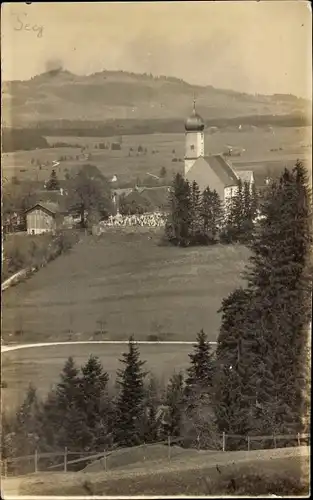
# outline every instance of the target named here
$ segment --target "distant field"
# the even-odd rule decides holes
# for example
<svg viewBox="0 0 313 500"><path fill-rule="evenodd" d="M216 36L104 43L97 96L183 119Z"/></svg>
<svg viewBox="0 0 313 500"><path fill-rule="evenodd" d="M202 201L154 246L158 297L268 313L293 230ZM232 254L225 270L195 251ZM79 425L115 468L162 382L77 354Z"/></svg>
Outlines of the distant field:
<svg viewBox="0 0 313 500"><path fill-rule="evenodd" d="M183 161L184 155L184 133L176 134L164 134L160 133L145 135L134 135L122 136L122 151L117 151L97 149L94 147L101 142L111 143L117 141L117 137L96 138L82 137L47 137L48 142L52 145L58 142L84 146L88 148L85 152L91 155L90 160L76 159L81 153L80 149L75 147L55 148L2 154L2 164L3 176L9 178L15 175L21 179L46 180L50 175L53 160L58 161L61 156L67 156L67 160L62 161L56 170L60 179L64 178L66 171L85 163L90 163L96 165L109 178L116 174L121 185L130 182L134 184L138 177L144 178L148 172L157 175L162 167L166 168L169 178L176 172L183 170L183 162L173 162L173 157ZM299 157L311 157L311 127L294 128L290 127L275 127L273 133L262 128L238 132L236 128L225 129L211 135L207 132L205 139L205 148L206 154L215 154L223 152L228 145L244 149L240 157L233 157L233 162L254 160L275 161L280 160L276 167L281 169L286 161L295 160ZM40 170L38 166L30 163L32 159L50 163ZM138 153L138 145L148 149L146 154ZM276 148L278 151L269 151Z"/></svg>
<svg viewBox="0 0 313 500"><path fill-rule="evenodd" d="M104 344L92 345L70 345L30 348L18 350L11 352L2 353L2 380L7 384L7 388L1 389L4 408L8 411L14 410L24 399L27 388L30 382L37 387L39 395L44 397L52 385L58 382L59 375L68 357L72 355L78 368L87 361L90 354L98 356L113 382L115 378L116 371L120 366L119 360L123 352L127 352L128 346L121 344L109 345ZM154 344L152 345L144 344L138 346L141 354L141 359L146 361L145 369L155 375L162 384L166 384L173 371L183 370L188 366L189 360L188 355L193 349L192 345L185 344L175 345Z"/></svg>
<svg viewBox="0 0 313 500"><path fill-rule="evenodd" d="M309 494L309 457L310 449L305 447L243 452L199 452L198 454L193 451L180 454L172 460L154 461L131 465L121 470L93 473L43 473L4 480L2 487L6 494L33 495L109 495L117 495L164 496L180 495L189 496L224 495L228 496L239 495L261 496L274 494L278 496L304 496Z"/></svg>
<svg viewBox="0 0 313 500"><path fill-rule="evenodd" d="M112 230L98 238L87 237L75 246L69 254L60 256L25 282L7 290L3 295L2 337L4 342L15 341L20 343L71 340L124 340L133 334L137 340L148 340L151 335L160 340L193 340L200 329L204 328L211 340L216 340L221 319L217 313L223 298L242 282L240 276L248 257L248 250L241 246L219 246L181 249L159 244L162 232L151 231L128 233Z"/></svg>

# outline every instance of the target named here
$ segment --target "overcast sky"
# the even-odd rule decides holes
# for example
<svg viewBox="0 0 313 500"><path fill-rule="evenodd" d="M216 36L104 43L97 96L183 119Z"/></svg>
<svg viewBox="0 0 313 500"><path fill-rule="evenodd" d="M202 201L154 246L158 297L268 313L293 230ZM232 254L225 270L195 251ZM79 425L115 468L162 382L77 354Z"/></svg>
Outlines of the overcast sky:
<svg viewBox="0 0 313 500"><path fill-rule="evenodd" d="M118 69L180 77L189 82L253 93L292 93L302 96L311 96L311 11L308 1L263 1L218 2L110 3L37 3L29 5L22 3L2 4L2 70L4 79L28 79L60 61L64 68L79 74L88 74L105 69Z"/></svg>

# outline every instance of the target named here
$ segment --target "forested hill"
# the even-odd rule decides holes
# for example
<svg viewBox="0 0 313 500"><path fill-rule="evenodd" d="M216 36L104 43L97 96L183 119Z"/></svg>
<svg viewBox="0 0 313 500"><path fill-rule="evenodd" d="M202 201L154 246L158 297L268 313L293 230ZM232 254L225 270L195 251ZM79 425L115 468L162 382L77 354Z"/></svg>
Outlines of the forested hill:
<svg viewBox="0 0 313 500"><path fill-rule="evenodd" d="M211 86L202 87L189 84L182 80L170 77L155 77L145 74L141 75L119 71L105 71L87 76L75 75L65 70L54 70L34 77L26 81L3 82L2 95L3 125L16 127L32 125L40 121L70 120L91 121L124 120L128 119L139 120L181 120L190 113L194 96L197 95L197 106L205 120L212 120L254 115L296 115L311 114L311 102L291 95L277 94L269 96L261 95L252 95L226 90L217 89Z"/></svg>

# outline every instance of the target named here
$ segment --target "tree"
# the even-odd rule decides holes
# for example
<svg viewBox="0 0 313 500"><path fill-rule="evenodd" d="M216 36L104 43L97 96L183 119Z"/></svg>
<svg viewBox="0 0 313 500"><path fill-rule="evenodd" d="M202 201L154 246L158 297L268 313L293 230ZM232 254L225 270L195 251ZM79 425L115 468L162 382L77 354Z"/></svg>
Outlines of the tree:
<svg viewBox="0 0 313 500"><path fill-rule="evenodd" d="M82 423L82 430L85 434L81 437L82 449L99 450L103 450L104 446L110 443L109 435L112 422L112 409L109 400L107 386L109 378L108 374L104 371L100 360L91 354L86 364L81 367L81 375L79 379L79 395L78 404L84 419Z"/></svg>
<svg viewBox="0 0 313 500"><path fill-rule="evenodd" d="M292 171L286 169L278 181L272 184L261 208L264 217L250 247L252 254L246 275L249 282L249 287L254 295L255 312L262 315L262 336L272 357L268 356L265 368L270 371L270 363L276 391L276 405L275 424L281 428L287 425L291 429L302 429L302 413L306 383L303 362L307 347L307 331L311 316L311 285L312 271L310 262L311 224L312 205L305 169L299 161ZM285 412L285 421L281 416L281 407Z"/></svg>
<svg viewBox="0 0 313 500"><path fill-rule="evenodd" d="M248 284L247 290L238 290L222 304L222 322L217 351L217 377L215 387L219 427L241 435L248 432L267 433L294 433L303 430L303 415L306 405L305 396L307 385L307 375L303 361L306 355L308 338L307 331L310 319L311 285L310 253L311 227L311 201L306 182L306 176L302 165L298 163L292 172L285 170L279 181L271 185L261 206L263 217L250 245L252 254L245 274Z"/></svg>
<svg viewBox="0 0 313 500"><path fill-rule="evenodd" d="M165 399L166 413L165 420L163 424L163 432L165 436L169 435L172 437L180 437L181 429L184 407L184 379L183 375L180 371L179 373L174 373L169 381L166 392Z"/></svg>
<svg viewBox="0 0 313 500"><path fill-rule="evenodd" d="M58 181L57 175L54 169L53 169L50 175L50 177L46 185L46 189L50 191L59 190L60 188L59 179Z"/></svg>
<svg viewBox="0 0 313 500"><path fill-rule="evenodd" d="M165 228L165 237L172 243L179 246L187 246L190 244L191 216L191 191L189 182L184 179L182 175L178 173L175 177L172 186L169 197L169 205L170 213Z"/></svg>
<svg viewBox="0 0 313 500"><path fill-rule="evenodd" d="M222 236L223 241L225 241L229 243L242 241L241 240L245 232L244 227L245 220L244 215L244 201L243 184L241 179L239 179L237 185L235 192L230 198L226 200L226 212L224 230Z"/></svg>
<svg viewBox="0 0 313 500"><path fill-rule="evenodd" d="M97 213L100 216L105 216L112 210L112 204L110 186L107 180L102 175L98 168L92 165L84 165L77 175L69 180L68 185L69 196L67 197L69 210L79 215L81 227L87 228Z"/></svg>
<svg viewBox="0 0 313 500"><path fill-rule="evenodd" d="M212 192L208 186L202 193L201 214L201 231L204 243L215 243L217 240L221 225L223 216L223 211L221 202L220 198L218 194L214 189Z"/></svg>
<svg viewBox="0 0 313 500"><path fill-rule="evenodd" d="M116 410L114 432L114 442L120 446L133 446L138 445L143 441L144 433L143 418L144 420L144 402L145 396L144 383L144 379L147 373L142 370L145 362L140 360L140 354L132 337L130 337L128 347L128 352L124 353L120 362L124 365L124 369L117 370L117 383L120 388L116 403Z"/></svg>
<svg viewBox="0 0 313 500"><path fill-rule="evenodd" d="M33 453L38 446L39 436L38 419L40 408L40 402L38 398L36 389L31 383L27 390L25 398L18 410L16 414L14 429L14 443L15 441L14 449L17 456L24 456Z"/></svg>
<svg viewBox="0 0 313 500"><path fill-rule="evenodd" d="M43 433L48 442L52 447L56 446L62 449L66 446L73 451L81 451L80 435L84 432L82 425L84 421L82 413L79 406L80 394L80 386L79 371L72 357L69 357L66 362L60 375L60 381L50 393L44 404L42 423Z"/></svg>
<svg viewBox="0 0 313 500"><path fill-rule="evenodd" d="M201 234L201 196L199 186L194 180L190 188L190 239L191 243L196 244L199 242Z"/></svg>
<svg viewBox="0 0 313 500"><path fill-rule="evenodd" d="M210 344L207 339L207 336L202 329L197 335L197 342L194 346L194 352L189 354L190 361L190 365L187 371L187 377L185 381L185 394L187 397L196 392L197 394L202 393L211 393L214 368L214 362Z"/></svg>

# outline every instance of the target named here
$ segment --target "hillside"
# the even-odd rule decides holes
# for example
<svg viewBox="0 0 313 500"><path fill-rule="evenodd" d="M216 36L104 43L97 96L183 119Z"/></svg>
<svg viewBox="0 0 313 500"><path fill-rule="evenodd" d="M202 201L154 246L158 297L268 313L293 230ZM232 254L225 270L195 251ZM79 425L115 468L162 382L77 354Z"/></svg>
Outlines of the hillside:
<svg viewBox="0 0 313 500"><path fill-rule="evenodd" d="M211 86L204 87L191 85L182 80L169 77L155 77L145 74L141 75L119 71L104 71L87 76L77 76L65 70L55 70L38 75L27 81L19 81L3 82L2 94L3 116L3 124L7 126L23 126L49 120L79 120L104 121L112 119L132 119L136 120L175 119L186 116L190 111L194 95L196 95L198 106L204 119L228 118L251 115L274 115L310 113L311 102L291 95L278 94L270 96L244 94L228 90L217 89Z"/></svg>

